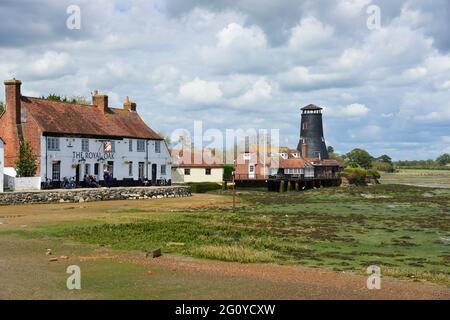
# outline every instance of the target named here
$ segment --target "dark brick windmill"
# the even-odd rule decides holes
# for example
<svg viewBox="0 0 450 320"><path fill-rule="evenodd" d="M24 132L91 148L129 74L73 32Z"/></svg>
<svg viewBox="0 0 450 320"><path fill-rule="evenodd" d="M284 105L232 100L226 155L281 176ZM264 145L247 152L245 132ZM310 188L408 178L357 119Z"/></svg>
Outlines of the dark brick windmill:
<svg viewBox="0 0 450 320"><path fill-rule="evenodd" d="M328 154L323 132L322 115L322 108L312 104L301 109L302 111L301 123L300 140L297 148L301 153L302 157L307 158L318 158L322 160L328 159Z"/></svg>

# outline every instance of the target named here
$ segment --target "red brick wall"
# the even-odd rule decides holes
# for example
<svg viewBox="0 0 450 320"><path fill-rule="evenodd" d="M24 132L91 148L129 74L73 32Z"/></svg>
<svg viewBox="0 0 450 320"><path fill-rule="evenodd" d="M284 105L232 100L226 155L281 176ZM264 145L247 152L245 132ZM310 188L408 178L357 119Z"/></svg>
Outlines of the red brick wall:
<svg viewBox="0 0 450 320"><path fill-rule="evenodd" d="M5 97L5 102L6 110L0 118L0 136L5 143L4 146L5 158L4 162L6 167L14 167L19 154L20 139L19 134L19 128L23 129L22 130L24 141L29 141L34 152L37 158L37 175L40 175L40 139L42 132L34 119L28 115L25 123L20 124L21 119L20 112L22 106L20 98L20 83L14 84L6 84Z"/></svg>

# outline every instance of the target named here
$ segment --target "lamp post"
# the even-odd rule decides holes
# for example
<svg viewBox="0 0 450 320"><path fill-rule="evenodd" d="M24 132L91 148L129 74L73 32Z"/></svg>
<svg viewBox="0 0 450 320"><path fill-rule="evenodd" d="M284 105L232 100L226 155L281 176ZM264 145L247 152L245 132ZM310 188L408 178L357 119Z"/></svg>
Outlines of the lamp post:
<svg viewBox="0 0 450 320"><path fill-rule="evenodd" d="M236 183L235 176L236 164L236 160L234 160L234 164L232 174L233 192L233 212L235 211L236 207Z"/></svg>

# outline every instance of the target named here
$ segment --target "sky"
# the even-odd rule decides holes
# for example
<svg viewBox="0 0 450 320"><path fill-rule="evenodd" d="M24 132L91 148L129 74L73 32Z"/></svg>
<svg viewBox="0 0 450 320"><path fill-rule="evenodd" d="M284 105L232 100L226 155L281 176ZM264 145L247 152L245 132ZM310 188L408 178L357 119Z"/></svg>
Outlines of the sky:
<svg viewBox="0 0 450 320"><path fill-rule="evenodd" d="M300 108L311 103L324 107L325 140L338 152L345 153L357 147L366 149L374 156L389 154L394 160L435 158L450 149L450 0L336 0L280 0L276 1L262 0L69 0L0 0L0 78L4 80L14 78L22 80L22 94L30 96L43 96L52 93L90 97L92 90L108 93L111 107L121 107L126 96L137 103L138 112L151 127L168 135L180 127L193 131L194 121L203 121L203 128L231 129L248 128L280 129L280 144L296 148L299 136ZM73 11L66 12L72 4L80 9L80 29L68 28L67 22L73 22ZM380 25L373 24L377 17L372 8L379 9ZM4 90L0 90L0 100L4 100Z"/></svg>

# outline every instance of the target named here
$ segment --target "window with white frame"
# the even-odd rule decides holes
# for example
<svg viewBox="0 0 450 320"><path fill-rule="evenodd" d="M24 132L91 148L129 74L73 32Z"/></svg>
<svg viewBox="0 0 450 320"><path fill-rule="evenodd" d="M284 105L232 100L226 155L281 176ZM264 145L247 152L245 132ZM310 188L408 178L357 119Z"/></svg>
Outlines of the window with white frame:
<svg viewBox="0 0 450 320"><path fill-rule="evenodd" d="M115 152L115 141L111 141L111 152Z"/></svg>
<svg viewBox="0 0 450 320"><path fill-rule="evenodd" d="M82 139L82 151L85 152L89 152L89 139Z"/></svg>
<svg viewBox="0 0 450 320"><path fill-rule="evenodd" d="M133 139L129 139L129 152L132 152L133 150Z"/></svg>
<svg viewBox="0 0 450 320"><path fill-rule="evenodd" d="M166 175L166 165L161 165L161 175Z"/></svg>
<svg viewBox="0 0 450 320"><path fill-rule="evenodd" d="M145 152L145 140L137 140L137 151L140 152Z"/></svg>
<svg viewBox="0 0 450 320"><path fill-rule="evenodd" d="M155 141L155 153L161 153L161 141Z"/></svg>
<svg viewBox="0 0 450 320"><path fill-rule="evenodd" d="M255 172L255 166L254 165L250 165L249 168L249 173L252 174Z"/></svg>
<svg viewBox="0 0 450 320"><path fill-rule="evenodd" d="M48 137L47 140L47 147L49 151L59 151L60 149L59 142L59 138L55 137Z"/></svg>

